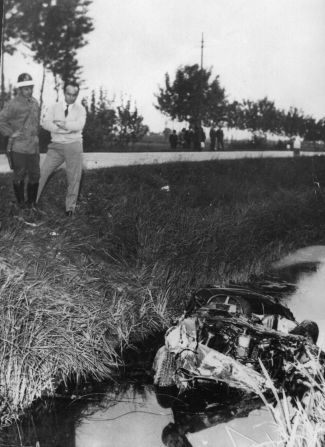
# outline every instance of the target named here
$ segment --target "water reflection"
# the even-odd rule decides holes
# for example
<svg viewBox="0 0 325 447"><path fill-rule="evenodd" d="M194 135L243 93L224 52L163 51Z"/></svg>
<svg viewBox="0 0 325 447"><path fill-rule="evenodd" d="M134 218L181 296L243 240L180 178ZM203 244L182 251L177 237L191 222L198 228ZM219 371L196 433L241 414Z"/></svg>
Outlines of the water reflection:
<svg viewBox="0 0 325 447"><path fill-rule="evenodd" d="M296 251L278 262L275 266L280 269L279 274L284 271L299 272L295 292L286 299L287 303L298 321L306 319L315 321L319 325L320 334L317 344L324 349L325 347L325 251L325 246L311 246Z"/></svg>
<svg viewBox="0 0 325 447"><path fill-rule="evenodd" d="M149 387L144 387L142 395L131 386L131 387L118 395L113 395L109 391L102 402L100 409L96 408L87 415L90 409L86 409L81 420L76 429L76 447L106 447L110 446L119 447L131 446L140 447L161 445L161 435L164 428L169 423L174 421L172 410L162 408L157 401L153 389Z"/></svg>
<svg viewBox="0 0 325 447"><path fill-rule="evenodd" d="M231 437L238 438L237 446L251 445L251 441L258 442L267 441L267 433L272 433L272 438L275 439L274 428L269 414L265 409L253 410L261 406L259 399L252 396L245 396L233 391L220 389L220 395L211 396L202 394L187 395L182 399L175 395L171 389L162 391L146 385L141 396L132 386L123 393L118 396L107 393L101 404L101 408L90 406L84 410L82 419L76 428L75 447L120 447L124 446L145 447L161 446L194 447L198 446L215 447L218 438L218 445L225 447L234 445ZM233 432L231 436L229 430Z"/></svg>
<svg viewBox="0 0 325 447"><path fill-rule="evenodd" d="M220 438L220 445L232 447L231 437L227 430L232 430L234 438L240 434L242 442L249 435L251 439L261 442L266 440L265 425L252 428L262 416L263 424L270 423L270 418L265 410L251 411L260 406L259 400L228 393L210 397L210 405L208 396L187 396L185 402L172 394L163 396L153 386L147 385L140 387L128 384L106 387L76 399L56 399L37 411L9 430L3 432L0 438L0 446L35 446L38 442L40 447L146 447L163 446L194 447L198 446L215 447L215 437ZM238 447L247 444L237 443Z"/></svg>

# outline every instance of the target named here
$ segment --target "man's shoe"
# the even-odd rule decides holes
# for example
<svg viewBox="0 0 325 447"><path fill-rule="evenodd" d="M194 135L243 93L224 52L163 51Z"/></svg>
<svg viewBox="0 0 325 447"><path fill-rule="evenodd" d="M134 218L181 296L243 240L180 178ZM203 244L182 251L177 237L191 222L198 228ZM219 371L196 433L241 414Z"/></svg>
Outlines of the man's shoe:
<svg viewBox="0 0 325 447"><path fill-rule="evenodd" d="M68 217L72 217L73 215L73 211L69 210L67 211L66 212L66 216Z"/></svg>

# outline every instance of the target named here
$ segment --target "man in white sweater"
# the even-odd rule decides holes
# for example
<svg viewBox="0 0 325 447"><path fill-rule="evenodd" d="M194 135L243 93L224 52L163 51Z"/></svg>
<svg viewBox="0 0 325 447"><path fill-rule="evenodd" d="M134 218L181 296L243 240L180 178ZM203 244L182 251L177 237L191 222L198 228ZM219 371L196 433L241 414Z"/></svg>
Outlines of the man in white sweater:
<svg viewBox="0 0 325 447"><path fill-rule="evenodd" d="M64 87L64 102L58 102L49 107L41 123L42 127L51 133L51 142L48 147L46 157L41 167L41 171L37 199L37 203L49 177L61 164L66 163L66 171L68 186L65 205L66 215L71 217L74 213L78 196L82 171L82 156L83 152L82 137L82 132L86 119L86 111L84 107L76 102L79 92L79 85L73 81L68 81Z"/></svg>

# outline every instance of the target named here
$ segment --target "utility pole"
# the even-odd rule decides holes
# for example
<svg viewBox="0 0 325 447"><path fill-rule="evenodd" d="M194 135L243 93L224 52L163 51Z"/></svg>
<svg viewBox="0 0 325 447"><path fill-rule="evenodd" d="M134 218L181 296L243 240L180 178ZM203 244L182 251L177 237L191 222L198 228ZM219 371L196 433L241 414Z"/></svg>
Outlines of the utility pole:
<svg viewBox="0 0 325 447"><path fill-rule="evenodd" d="M201 60L200 69L199 88L199 95L198 102L199 100L198 109L198 125L200 128L202 123L201 120L202 107L203 99L203 81L202 76L203 78L203 58L204 42L204 38L203 33L202 31L201 44Z"/></svg>
<svg viewBox="0 0 325 447"><path fill-rule="evenodd" d="M204 37L202 32L201 45L201 71L203 68L203 58L204 42Z"/></svg>

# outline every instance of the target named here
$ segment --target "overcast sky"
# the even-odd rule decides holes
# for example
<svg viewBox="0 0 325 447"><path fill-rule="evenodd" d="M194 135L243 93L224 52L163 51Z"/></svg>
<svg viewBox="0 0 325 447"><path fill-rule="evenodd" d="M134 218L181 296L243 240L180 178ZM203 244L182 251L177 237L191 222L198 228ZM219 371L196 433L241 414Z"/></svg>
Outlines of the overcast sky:
<svg viewBox="0 0 325 447"><path fill-rule="evenodd" d="M166 71L173 77L179 65L200 63L201 34L204 33L204 68L213 68L213 76L219 75L221 84L226 89L229 99L257 99L266 96L275 102L277 107L284 108L295 106L317 118L325 117L325 0L94 0L89 12L94 19L95 29L87 38L89 44L79 52L79 60L83 67L83 77L85 81L85 95L95 88L102 86L108 91L109 96L122 95L133 100L152 131L159 131L164 128L165 119L153 106L159 85L163 86ZM24 59L15 56L7 59L7 73L14 80L19 72L29 69L38 81L42 72Z"/></svg>

